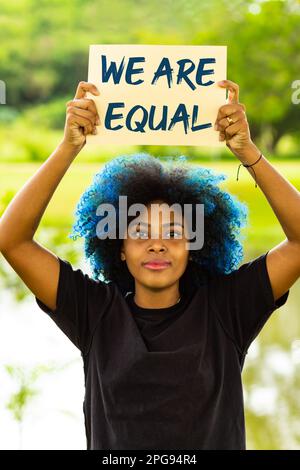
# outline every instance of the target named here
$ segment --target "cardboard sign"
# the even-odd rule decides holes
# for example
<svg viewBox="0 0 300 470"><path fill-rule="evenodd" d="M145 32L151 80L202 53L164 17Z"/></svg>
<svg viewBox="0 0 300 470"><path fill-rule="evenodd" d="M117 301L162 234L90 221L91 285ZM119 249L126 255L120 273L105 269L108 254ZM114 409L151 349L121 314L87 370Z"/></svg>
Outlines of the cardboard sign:
<svg viewBox="0 0 300 470"><path fill-rule="evenodd" d="M97 135L87 135L87 143L122 145L193 145L224 146L224 142L218 142L219 134L213 128L219 107L226 103L226 90L217 86L216 82L226 79L226 69L227 47L223 46L109 45L90 45L88 81L96 85L100 93L99 97L87 92L86 97L94 100L102 123L97 128Z"/></svg>

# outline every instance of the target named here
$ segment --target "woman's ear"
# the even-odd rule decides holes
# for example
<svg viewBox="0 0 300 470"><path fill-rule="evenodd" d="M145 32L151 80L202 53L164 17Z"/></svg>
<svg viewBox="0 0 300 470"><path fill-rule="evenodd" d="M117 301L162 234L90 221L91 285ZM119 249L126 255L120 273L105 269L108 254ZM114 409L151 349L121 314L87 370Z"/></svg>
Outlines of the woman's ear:
<svg viewBox="0 0 300 470"><path fill-rule="evenodd" d="M125 255L123 247L121 248L120 257L122 261L125 261Z"/></svg>

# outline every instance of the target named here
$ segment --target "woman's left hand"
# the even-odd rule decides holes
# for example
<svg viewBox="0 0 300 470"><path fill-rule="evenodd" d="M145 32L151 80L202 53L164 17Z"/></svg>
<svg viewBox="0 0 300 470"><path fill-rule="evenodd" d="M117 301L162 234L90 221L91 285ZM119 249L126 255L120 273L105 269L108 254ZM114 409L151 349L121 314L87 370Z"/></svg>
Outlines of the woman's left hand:
<svg viewBox="0 0 300 470"><path fill-rule="evenodd" d="M221 87L229 90L228 103L220 107L218 113L214 129L220 132L219 136L219 140L222 141L226 140L226 144L231 151L242 161L245 156L250 152L248 150L256 146L251 139L250 131L245 111L246 109L245 105L239 102L239 86L235 83L229 80L225 80L216 83Z"/></svg>

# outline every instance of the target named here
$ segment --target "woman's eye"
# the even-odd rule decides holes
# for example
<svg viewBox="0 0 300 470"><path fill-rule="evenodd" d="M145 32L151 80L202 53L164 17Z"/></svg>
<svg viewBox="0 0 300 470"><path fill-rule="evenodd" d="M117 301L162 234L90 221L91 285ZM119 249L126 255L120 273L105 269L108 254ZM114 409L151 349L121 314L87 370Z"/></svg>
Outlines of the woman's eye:
<svg viewBox="0 0 300 470"><path fill-rule="evenodd" d="M169 234L169 233L173 235L170 237L167 236L167 238L174 238L174 235L176 235L175 239L176 238L180 238L181 237L181 233L176 231L170 231L166 233Z"/></svg>
<svg viewBox="0 0 300 470"><path fill-rule="evenodd" d="M148 238L148 231L145 231L138 229L135 228L130 231L130 236L135 239L143 239Z"/></svg>
<svg viewBox="0 0 300 470"><path fill-rule="evenodd" d="M135 230L131 232L131 234L133 238L144 239L148 239L149 235L149 232L147 231L139 230ZM182 238L182 236L181 232L175 231L169 231L165 233L164 238L168 239L170 238L174 238L179 239L177 238Z"/></svg>
<svg viewBox="0 0 300 470"><path fill-rule="evenodd" d="M136 231L137 237L140 238L148 238L148 232L142 231Z"/></svg>

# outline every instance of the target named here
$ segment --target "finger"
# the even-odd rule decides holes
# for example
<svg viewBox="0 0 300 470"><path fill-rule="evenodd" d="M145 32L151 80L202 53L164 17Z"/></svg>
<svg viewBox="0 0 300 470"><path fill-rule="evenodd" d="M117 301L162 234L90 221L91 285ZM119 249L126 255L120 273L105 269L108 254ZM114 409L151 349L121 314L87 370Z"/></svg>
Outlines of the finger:
<svg viewBox="0 0 300 470"><path fill-rule="evenodd" d="M86 92L90 92L95 95L100 95L100 93L95 85L91 83L83 81L80 81L77 87L77 88L74 99L75 98L76 99L84 98L86 93Z"/></svg>
<svg viewBox="0 0 300 470"><path fill-rule="evenodd" d="M86 135L88 133L92 133L92 132L94 129L94 127L89 120L84 117L76 115L75 115L72 113L68 113L67 120L68 125L71 126L75 124L79 126L84 128L84 135Z"/></svg>
<svg viewBox="0 0 300 470"><path fill-rule="evenodd" d="M218 116L217 114L216 122L227 116L230 116L235 113L241 111L245 112L246 108L244 104L240 103L236 104L226 104L220 107L218 111Z"/></svg>
<svg viewBox="0 0 300 470"><path fill-rule="evenodd" d="M91 123L94 127L97 123L97 115L94 113L88 110L82 109L74 106L69 108L69 112L73 113L75 115L81 116L87 118Z"/></svg>
<svg viewBox="0 0 300 470"><path fill-rule="evenodd" d="M244 111L240 110L228 116L222 118L216 121L215 125L215 129L217 130L221 130L225 129L237 121L245 119L245 115ZM231 120L233 122L228 122ZM229 121L228 119L229 117Z"/></svg>
<svg viewBox="0 0 300 470"><path fill-rule="evenodd" d="M87 109L93 112L97 113L97 109L95 104L93 100L85 98L86 99L74 99L67 102L66 104L67 108L69 106L73 106L85 109Z"/></svg>
<svg viewBox="0 0 300 470"><path fill-rule="evenodd" d="M67 108L72 107L81 108L86 109L95 114L98 118L100 121L99 116L95 103L92 99L73 99L75 100L71 100L66 103Z"/></svg>
<svg viewBox="0 0 300 470"><path fill-rule="evenodd" d="M234 82L230 80L224 80L217 82L217 85L228 90L229 90L229 96L228 98L229 104L239 103L239 86Z"/></svg>
<svg viewBox="0 0 300 470"><path fill-rule="evenodd" d="M224 130L225 134L227 137L231 137L236 134L243 128L244 124L244 120L240 120L229 126Z"/></svg>
<svg viewBox="0 0 300 470"><path fill-rule="evenodd" d="M219 141L222 141L226 139L226 137L225 132L220 132L219 137Z"/></svg>

